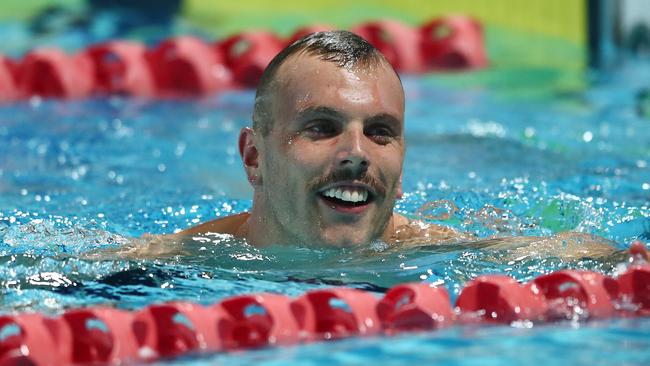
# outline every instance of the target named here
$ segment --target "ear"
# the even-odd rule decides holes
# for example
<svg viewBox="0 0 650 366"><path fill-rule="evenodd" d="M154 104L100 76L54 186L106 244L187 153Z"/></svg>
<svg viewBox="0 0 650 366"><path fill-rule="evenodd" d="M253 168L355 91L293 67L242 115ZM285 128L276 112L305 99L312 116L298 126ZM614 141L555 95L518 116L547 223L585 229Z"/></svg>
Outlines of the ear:
<svg viewBox="0 0 650 366"><path fill-rule="evenodd" d="M255 132L249 127L245 127L241 129L238 143L240 155L249 181L254 187L260 185L262 181L261 172L259 166L259 152L258 150Z"/></svg>
<svg viewBox="0 0 650 366"><path fill-rule="evenodd" d="M401 199L403 196L402 178L402 173L400 173L399 182L398 180L398 185L396 193L396 197L397 199Z"/></svg>

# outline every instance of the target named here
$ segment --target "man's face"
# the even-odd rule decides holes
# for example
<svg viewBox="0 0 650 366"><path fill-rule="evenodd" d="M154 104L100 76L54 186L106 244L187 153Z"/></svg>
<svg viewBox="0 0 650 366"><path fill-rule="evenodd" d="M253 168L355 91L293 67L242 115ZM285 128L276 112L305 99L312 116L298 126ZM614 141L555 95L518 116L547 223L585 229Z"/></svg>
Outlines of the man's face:
<svg viewBox="0 0 650 366"><path fill-rule="evenodd" d="M392 214L395 199L401 194L401 176L404 152L403 124L404 98L401 84L391 67L383 63L367 67L342 68L331 62L322 61L313 56L298 55L290 57L277 71L275 84L271 97L273 125L268 136L259 138L258 144L261 179L260 187L268 222L282 240L291 243L343 246L365 243L381 237Z"/></svg>

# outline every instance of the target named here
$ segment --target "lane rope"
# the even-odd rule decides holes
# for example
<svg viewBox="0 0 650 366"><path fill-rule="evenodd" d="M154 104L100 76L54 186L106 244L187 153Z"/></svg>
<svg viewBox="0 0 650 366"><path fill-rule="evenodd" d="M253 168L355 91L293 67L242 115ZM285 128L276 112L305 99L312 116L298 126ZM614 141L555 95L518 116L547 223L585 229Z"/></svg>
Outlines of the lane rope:
<svg viewBox="0 0 650 366"><path fill-rule="evenodd" d="M479 323L500 324L527 321L539 323L561 320L583 321L602 318L650 316L650 264L644 243L636 242L630 248L631 260L627 269L615 278L591 271L563 270L540 276L524 285L505 275L486 275L478 277L463 287L453 308L447 289L423 283L407 283L394 286L380 299L366 291L344 287L312 290L296 298L270 293L248 294L227 298L216 304L205 306L188 302L174 302L151 305L137 311L129 311L106 307L91 307L68 310L58 317L49 317L36 313L30 313L0 316L0 365L87 365L147 362L189 353L219 352L303 343L359 336L388 335L414 331L430 331L456 325Z"/></svg>
<svg viewBox="0 0 650 366"><path fill-rule="evenodd" d="M298 29L286 39L265 31L243 32L215 42L207 42L192 36L182 36L170 38L151 48L135 41L115 40L93 45L71 55L57 48L41 48L32 50L17 61L0 54L0 102L13 102L34 97L72 99L108 95L127 95L148 98L170 98L211 95L222 91L255 87L265 68L274 56L295 40L314 31L331 30L332 26L320 24ZM483 68L488 65L482 27L476 20L463 16L449 16L434 19L416 28L393 20L384 20L368 22L355 26L351 30L365 38L381 52L399 73L420 74L435 71L453 71Z"/></svg>

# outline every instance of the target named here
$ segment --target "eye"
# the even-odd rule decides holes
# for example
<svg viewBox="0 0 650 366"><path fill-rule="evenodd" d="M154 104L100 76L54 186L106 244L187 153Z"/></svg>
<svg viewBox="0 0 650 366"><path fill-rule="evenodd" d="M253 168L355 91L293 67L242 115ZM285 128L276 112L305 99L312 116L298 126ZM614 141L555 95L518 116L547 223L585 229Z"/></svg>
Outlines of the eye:
<svg viewBox="0 0 650 366"><path fill-rule="evenodd" d="M380 124L374 124L365 128L364 134L375 141L380 144L388 144L398 136L391 127L386 125Z"/></svg>
<svg viewBox="0 0 650 366"><path fill-rule="evenodd" d="M317 120L309 123L303 130L303 134L315 138L323 138L333 136L338 133L338 127L336 123L332 121L328 120Z"/></svg>

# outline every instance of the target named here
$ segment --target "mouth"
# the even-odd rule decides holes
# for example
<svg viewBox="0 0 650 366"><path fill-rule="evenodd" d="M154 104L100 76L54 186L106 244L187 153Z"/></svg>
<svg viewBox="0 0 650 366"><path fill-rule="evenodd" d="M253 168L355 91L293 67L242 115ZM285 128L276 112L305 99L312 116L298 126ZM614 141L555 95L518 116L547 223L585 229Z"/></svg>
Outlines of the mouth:
<svg viewBox="0 0 650 366"><path fill-rule="evenodd" d="M321 199L328 207L340 212L348 214L356 214L361 213L375 200L375 195L371 189L365 185L349 184L338 184L336 185L329 186L319 191L319 196Z"/></svg>

